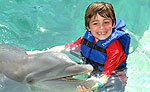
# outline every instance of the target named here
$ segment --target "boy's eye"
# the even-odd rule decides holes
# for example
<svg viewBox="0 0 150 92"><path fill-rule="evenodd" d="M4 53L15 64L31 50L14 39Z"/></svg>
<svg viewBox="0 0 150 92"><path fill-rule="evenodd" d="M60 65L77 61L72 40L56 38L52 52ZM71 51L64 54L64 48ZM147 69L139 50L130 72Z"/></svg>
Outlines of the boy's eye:
<svg viewBox="0 0 150 92"><path fill-rule="evenodd" d="M108 24L110 22L107 21L105 22L104 23L104 24Z"/></svg>
<svg viewBox="0 0 150 92"><path fill-rule="evenodd" d="M93 23L93 25L97 25L97 23Z"/></svg>
<svg viewBox="0 0 150 92"><path fill-rule="evenodd" d="M97 25L99 24L95 22L94 24L93 22L93 25Z"/></svg>

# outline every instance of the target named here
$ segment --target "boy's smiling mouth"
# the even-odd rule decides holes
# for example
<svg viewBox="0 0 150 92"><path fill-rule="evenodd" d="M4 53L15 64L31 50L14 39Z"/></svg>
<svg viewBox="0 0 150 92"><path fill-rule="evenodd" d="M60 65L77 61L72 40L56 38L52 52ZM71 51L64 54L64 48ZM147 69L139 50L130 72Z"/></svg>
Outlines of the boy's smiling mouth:
<svg viewBox="0 0 150 92"><path fill-rule="evenodd" d="M106 32L97 32L98 35L106 35L108 33Z"/></svg>

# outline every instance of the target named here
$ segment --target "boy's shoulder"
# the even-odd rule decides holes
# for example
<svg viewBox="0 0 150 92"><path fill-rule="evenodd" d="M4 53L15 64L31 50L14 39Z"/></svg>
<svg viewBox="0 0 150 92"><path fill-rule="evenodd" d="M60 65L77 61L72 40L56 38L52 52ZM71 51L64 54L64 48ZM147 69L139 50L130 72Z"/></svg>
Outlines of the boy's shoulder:
<svg viewBox="0 0 150 92"><path fill-rule="evenodd" d="M122 47L121 43L117 40L113 41L107 48L108 49L114 50L119 49L119 50L123 48Z"/></svg>
<svg viewBox="0 0 150 92"><path fill-rule="evenodd" d="M123 29L126 25L125 21L121 20L120 18L116 18L116 25L113 27L118 30L122 30L122 27Z"/></svg>

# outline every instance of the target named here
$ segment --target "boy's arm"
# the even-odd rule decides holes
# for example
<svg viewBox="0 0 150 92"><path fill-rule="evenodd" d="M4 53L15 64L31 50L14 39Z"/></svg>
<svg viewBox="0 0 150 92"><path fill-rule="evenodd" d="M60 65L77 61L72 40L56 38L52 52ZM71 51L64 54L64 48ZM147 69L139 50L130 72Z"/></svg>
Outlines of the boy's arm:
<svg viewBox="0 0 150 92"><path fill-rule="evenodd" d="M48 50L50 51L47 52L60 52L73 51L80 52L80 49L81 41L83 38L83 36L81 36L81 37L76 40L76 41L68 43L65 45L60 46L56 46Z"/></svg>
<svg viewBox="0 0 150 92"><path fill-rule="evenodd" d="M73 51L80 52L81 41L83 38L83 36L79 37L76 41L68 43L65 45L65 50L68 51Z"/></svg>
<svg viewBox="0 0 150 92"><path fill-rule="evenodd" d="M104 65L104 70L101 72L106 75L111 75L114 70L124 61L125 61L126 57L126 55L121 44L118 40L116 40L108 46L106 50L106 54L107 56L106 61Z"/></svg>
<svg viewBox="0 0 150 92"><path fill-rule="evenodd" d="M81 37L76 40L76 41L65 44L67 45L56 46L51 48L44 51L37 51L39 50L31 51L26 51L26 53L27 55L36 54L44 53L49 52L59 52L72 51L80 52L80 44L83 37L82 35Z"/></svg>

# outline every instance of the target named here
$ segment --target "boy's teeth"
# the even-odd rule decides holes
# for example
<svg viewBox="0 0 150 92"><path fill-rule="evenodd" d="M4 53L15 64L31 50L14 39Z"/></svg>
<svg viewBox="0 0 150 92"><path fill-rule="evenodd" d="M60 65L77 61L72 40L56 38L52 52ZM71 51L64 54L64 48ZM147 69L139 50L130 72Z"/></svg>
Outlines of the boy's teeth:
<svg viewBox="0 0 150 92"><path fill-rule="evenodd" d="M97 33L100 34L106 34L104 33Z"/></svg>

